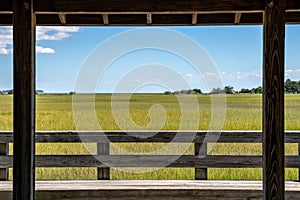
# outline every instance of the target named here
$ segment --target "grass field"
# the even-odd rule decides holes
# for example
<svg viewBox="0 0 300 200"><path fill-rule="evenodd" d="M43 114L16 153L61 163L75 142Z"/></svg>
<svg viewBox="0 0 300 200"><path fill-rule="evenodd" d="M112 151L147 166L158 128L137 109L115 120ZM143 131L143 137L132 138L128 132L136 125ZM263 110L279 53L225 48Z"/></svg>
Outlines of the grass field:
<svg viewBox="0 0 300 200"><path fill-rule="evenodd" d="M150 129L177 130L183 127L194 127L195 121L193 118L186 120L184 126L180 126L181 122L181 118L195 112L193 107L180 111L182 101L187 104L191 101L190 96L183 96L179 101L175 96L169 95L141 94L131 96L129 104L129 112L126 108L126 99L123 95L117 96L116 108L112 114L111 95L107 94L102 95L96 95L95 108L100 125L103 130L116 130L120 129L114 117L129 114L132 119L138 126L134 126L119 117L119 123L126 129ZM226 100L226 115L223 130L262 130L262 112L261 105L262 99L261 95L227 95ZM72 96L66 95L37 95L37 114L36 119L37 123L36 130L76 130L72 110ZM139 173L124 171L117 169L112 169L111 178L114 179L194 179L194 169L161 169L146 173ZM74 168L44 169L37 169L36 179L96 179L96 168ZM88 151L83 144L37 144L36 154L87 154L96 152L96 144L90 144ZM254 180L261 179L262 175L262 169L209 169L208 173L209 179L235 179ZM300 130L300 95L286 95L285 102L285 126L286 130ZM217 144L210 154L231 155L261 155L262 149L260 144ZM8 95L0 95L0 130L12 130L12 96ZM198 95L197 99L199 107L199 111L200 121L197 128L199 130L208 130L211 120L211 100L209 95ZM163 144L148 144L113 144L111 148L111 153L119 153L123 150L130 151L135 153L144 152L151 152L163 146ZM294 180L298 178L298 169L286 169L286 179L290 180ZM286 154L293 155L298 154L297 145L286 144ZM186 153L193 153L193 148L192 146ZM162 107L166 110L164 111L158 110ZM12 151L12 145L10 145L10 151ZM160 107L154 106L152 105L160 105ZM164 122L164 115L166 119Z"/></svg>

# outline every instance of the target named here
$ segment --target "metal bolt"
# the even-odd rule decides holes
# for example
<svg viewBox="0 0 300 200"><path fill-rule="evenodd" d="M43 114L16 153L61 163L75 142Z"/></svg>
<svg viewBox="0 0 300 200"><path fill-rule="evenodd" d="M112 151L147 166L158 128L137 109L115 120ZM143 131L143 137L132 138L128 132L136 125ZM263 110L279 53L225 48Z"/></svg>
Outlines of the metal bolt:
<svg viewBox="0 0 300 200"><path fill-rule="evenodd" d="M274 1L272 1L268 3L268 7L270 8L274 7Z"/></svg>
<svg viewBox="0 0 300 200"><path fill-rule="evenodd" d="M29 3L28 2L24 2L24 7L25 9L29 9Z"/></svg>

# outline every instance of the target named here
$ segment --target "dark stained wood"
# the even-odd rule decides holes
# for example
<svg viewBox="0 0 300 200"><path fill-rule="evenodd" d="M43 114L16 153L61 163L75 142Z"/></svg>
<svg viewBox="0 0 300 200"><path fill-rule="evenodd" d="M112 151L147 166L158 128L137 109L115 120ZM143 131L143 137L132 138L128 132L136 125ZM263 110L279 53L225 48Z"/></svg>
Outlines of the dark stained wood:
<svg viewBox="0 0 300 200"><path fill-rule="evenodd" d="M225 13L221 14L198 14L198 18L197 23L200 24L208 25L215 24L221 24L234 25L235 23L235 14L233 13Z"/></svg>
<svg viewBox="0 0 300 200"><path fill-rule="evenodd" d="M105 156L89 155L36 155L36 166L39 167L107 167L107 163L111 164L110 167L161 167L162 162L168 162L166 167L193 168L262 168L262 156L250 156L234 155L230 156L226 155L209 155L203 158L193 155L109 155ZM300 168L300 156L286 156L286 160L285 167L290 168ZM12 167L13 161L13 156L9 155L10 156L0 156L0 168L7 168ZM170 161L175 160L174 163Z"/></svg>
<svg viewBox="0 0 300 200"><path fill-rule="evenodd" d="M60 19L58 14L42 14L44 15L39 14L41 15L36 15L36 24L39 25L53 25L62 26ZM69 23L69 16L71 15L68 15L68 19L67 23ZM83 21L79 21L77 22L81 22ZM86 22L88 22L87 20ZM70 25L72 25L71 23Z"/></svg>
<svg viewBox="0 0 300 200"><path fill-rule="evenodd" d="M68 16L67 25L78 25L83 24L92 25L101 26L99 25L104 25L103 18L101 15L97 14L88 14L82 15L70 14L66 16Z"/></svg>
<svg viewBox="0 0 300 200"><path fill-rule="evenodd" d="M0 13L12 13L13 9L13 5L12 7L13 4L12 0L0 0Z"/></svg>
<svg viewBox="0 0 300 200"><path fill-rule="evenodd" d="M258 10L262 11L264 8L264 2L259 0L248 1L246 0L200 0L202 1L194 0L187 1L185 0L142 0L138 1L132 0L101 0L100 4L98 0L85 0L84 5L81 0L42 0L44 1L35 0L36 4L35 11L38 12L111 12L109 13L116 12L192 12L197 11L197 12L220 11L249 11Z"/></svg>
<svg viewBox="0 0 300 200"><path fill-rule="evenodd" d="M199 156L199 155L204 157L207 156L207 143L195 143L194 146L195 155ZM207 168L195 168L195 180L207 180L208 178L207 172Z"/></svg>
<svg viewBox="0 0 300 200"><path fill-rule="evenodd" d="M66 24L62 24L58 14L37 14L36 19L36 24L39 26L63 26L61 25L73 26L140 26L152 25L159 26L173 26L182 25L182 26L199 25L258 25L262 24L263 20L262 12L251 12L247 13L242 13L239 24L235 24L233 20L237 19L233 13L201 14L192 13L188 14L153 14L149 13L135 14L122 14L118 17L124 17L124 19L116 19L114 17L115 22L111 24L106 24L103 22L103 18L100 13L96 14L66 14ZM300 24L300 12L286 12L286 24ZM12 25L12 14L0 14L0 26L8 26ZM156 23L152 23L152 15L156 15L157 17ZM114 14L107 14L108 18ZM192 19L189 19L191 15ZM183 17L184 19L180 18Z"/></svg>
<svg viewBox="0 0 300 200"><path fill-rule="evenodd" d="M259 12L260 13L243 13L240 20L240 24L262 24L263 22L263 13Z"/></svg>
<svg viewBox="0 0 300 200"><path fill-rule="evenodd" d="M192 25L192 14L180 14L182 15L174 14L153 14L152 17L152 24L167 24L174 25L174 24L178 25L183 24L181 25L188 24Z"/></svg>
<svg viewBox="0 0 300 200"><path fill-rule="evenodd" d="M289 12L287 13L286 14L286 23L291 24L299 24L300 22L300 12Z"/></svg>
<svg viewBox="0 0 300 200"><path fill-rule="evenodd" d="M109 155L110 153L110 143L97 143L97 155ZM110 178L110 168L108 167L100 167L102 168L98 168L98 180L109 180Z"/></svg>
<svg viewBox="0 0 300 200"><path fill-rule="evenodd" d="M298 143L298 156L300 156L300 143ZM300 181L300 167L298 170L298 181Z"/></svg>
<svg viewBox="0 0 300 200"><path fill-rule="evenodd" d="M262 168L262 156L233 156L213 155L209 155L205 157L200 157L193 155L105 155L101 156L93 155L36 155L36 166L39 167L107 167L105 163L109 163L111 167L164 167L201 168ZM0 156L0 167L12 167L12 160L13 156ZM293 156L288 166L296 168L300 165L298 156Z"/></svg>
<svg viewBox="0 0 300 200"><path fill-rule="evenodd" d="M13 22L12 15L10 14L3 14L1 15L0 16L0 26L3 26L12 25L12 20Z"/></svg>
<svg viewBox="0 0 300 200"><path fill-rule="evenodd" d="M107 138L112 142L189 142L202 143L204 140L206 134L210 135L214 133L204 131L198 132L196 136L193 141L190 141L189 132L175 132L171 131L161 132L154 132L157 133L155 136L147 138L145 137L135 137L125 133L117 131L110 131L106 132L100 131L87 132L51 131L44 131L40 132L36 132L36 142L47 143L52 143L59 142L63 143L74 142L82 142L101 143ZM262 143L262 131L223 131L220 135L218 142L223 143ZM285 131L285 142L290 143L300 143L300 131ZM13 137L12 132L8 131L0 131L0 143L9 143L13 142ZM138 133L145 136L153 133L150 131L143 131L146 133L140 132ZM133 135L139 132L135 132L131 135Z"/></svg>
<svg viewBox="0 0 300 200"><path fill-rule="evenodd" d="M117 25L124 24L138 24L147 25L147 17L144 13L143 15L137 14L128 15L126 14L112 14L110 15L109 16L109 24L113 25L113 24Z"/></svg>
<svg viewBox="0 0 300 200"><path fill-rule="evenodd" d="M263 159L264 199L284 199L284 193L285 189L284 184L284 107L284 64L285 32L285 0L266 0L266 4L264 16L264 53L263 76L263 89L264 87L263 96Z"/></svg>
<svg viewBox="0 0 300 200"><path fill-rule="evenodd" d="M300 1L298 0L286 0L286 10L291 11L299 11L300 9Z"/></svg>
<svg viewBox="0 0 300 200"><path fill-rule="evenodd" d="M255 0L251 1L245 0L204 0L200 1L194 0L189 1L181 0L167 0L163 1L157 0L142 0L138 1L130 0L102 0L100 4L98 0L85 0L85 4L82 4L81 0L70 0L66 1L62 0L35 0L35 12L53 13L66 12L72 13L79 12L104 12L113 13L117 12L121 13L128 12L187 12L191 13L196 12L200 13L207 12L233 12L242 11L247 12L264 11L265 2L260 0ZM12 0L0 0L0 12L12 12ZM287 11L300 11L300 4L298 0L287 0Z"/></svg>
<svg viewBox="0 0 300 200"><path fill-rule="evenodd" d="M9 145L6 143L0 143L0 156L4 156L9 154ZM0 168L0 181L8 180L8 168Z"/></svg>
<svg viewBox="0 0 300 200"><path fill-rule="evenodd" d="M13 0L13 8L14 12L13 23L14 23L13 28L14 57L13 55L14 63L14 113L13 117L14 123L13 130L14 128L14 146L13 150L14 154L13 186L14 190L13 195L14 200L34 200L34 191L35 169L34 165L35 143L34 141L35 137L35 16L33 13L33 0Z"/></svg>

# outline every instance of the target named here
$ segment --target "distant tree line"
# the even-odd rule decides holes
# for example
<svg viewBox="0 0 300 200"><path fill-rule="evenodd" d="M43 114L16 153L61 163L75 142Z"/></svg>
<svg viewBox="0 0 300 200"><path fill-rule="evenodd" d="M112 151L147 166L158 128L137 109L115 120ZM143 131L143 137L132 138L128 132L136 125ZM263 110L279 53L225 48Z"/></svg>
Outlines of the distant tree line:
<svg viewBox="0 0 300 200"><path fill-rule="evenodd" d="M215 88L209 93L212 94L222 94L220 93L229 94L242 93L257 94L261 94L263 92L263 88L261 86L257 86L259 87L248 89L250 88L242 88L242 89L238 91L234 90L234 87L232 86L225 86L223 89L219 88Z"/></svg>
<svg viewBox="0 0 300 200"><path fill-rule="evenodd" d="M288 79L285 81L284 88L285 93L296 94L300 93L300 80L298 81L292 81L289 79Z"/></svg>
<svg viewBox="0 0 300 200"><path fill-rule="evenodd" d="M9 89L11 90L4 90L0 91L0 94L13 94L14 93L13 89ZM42 90L36 90L36 94L44 94L44 91Z"/></svg>
<svg viewBox="0 0 300 200"><path fill-rule="evenodd" d="M202 94L202 93L201 89L189 89L187 90L183 90L171 92L172 91L166 91L163 93L167 95L174 94Z"/></svg>
<svg viewBox="0 0 300 200"><path fill-rule="evenodd" d="M259 87L248 89L250 88L242 88L242 89L238 91L234 90L234 87L229 85L222 88L214 88L208 93L211 94L229 94L242 93L257 94L261 94L263 91L263 87L261 86L257 86ZM287 79L284 84L284 89L285 93L292 94L300 94L300 80L298 81L293 81L289 79ZM164 92L164 94L202 94L202 93L201 89L190 89L188 90L184 90L172 92L168 91Z"/></svg>

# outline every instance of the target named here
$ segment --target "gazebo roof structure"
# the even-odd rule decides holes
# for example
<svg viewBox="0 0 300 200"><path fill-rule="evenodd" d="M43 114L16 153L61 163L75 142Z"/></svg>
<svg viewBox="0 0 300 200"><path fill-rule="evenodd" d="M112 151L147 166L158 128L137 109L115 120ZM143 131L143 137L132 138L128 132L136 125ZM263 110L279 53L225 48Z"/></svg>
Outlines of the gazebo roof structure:
<svg viewBox="0 0 300 200"><path fill-rule="evenodd" d="M44 0L35 0L33 10L36 15L36 25L47 26L58 26L65 25L72 26L76 25L85 26L143 26L147 25L158 26L183 25L181 26L204 25L254 25L263 23L263 13L265 9L265 2L260 0L187 0L141 0L137 1L133 0ZM286 4L286 9L285 20L287 24L291 24L300 23L300 2L296 0L288 0ZM12 25L13 21L13 0L0 0L0 25Z"/></svg>
<svg viewBox="0 0 300 200"><path fill-rule="evenodd" d="M264 199L284 199L284 72L284 56L285 24L300 24L300 0L294 0L0 0L0 26L6 26L13 25L14 57L14 168L13 191L14 199L34 200L35 144L35 27L40 25L47 26L71 26L75 25L86 26L129 26L133 25L144 26L163 26L182 25L186 26L213 25L262 24L264 28L263 41L264 45L263 58L263 117L262 121L263 127L263 167Z"/></svg>

